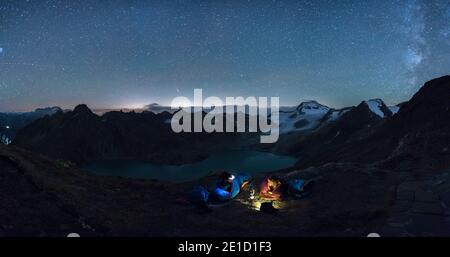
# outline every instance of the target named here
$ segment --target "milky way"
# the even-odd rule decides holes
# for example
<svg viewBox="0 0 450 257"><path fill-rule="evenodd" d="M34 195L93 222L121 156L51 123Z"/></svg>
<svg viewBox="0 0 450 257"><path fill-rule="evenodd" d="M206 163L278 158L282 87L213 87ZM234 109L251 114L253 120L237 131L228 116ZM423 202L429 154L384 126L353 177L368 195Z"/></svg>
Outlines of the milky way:
<svg viewBox="0 0 450 257"><path fill-rule="evenodd" d="M449 65L450 49L445 44L449 42L449 38L446 32L450 27L450 4L446 1L428 1L412 0L407 2L404 15L404 32L407 42L409 42L405 51L405 63L409 78L409 83L406 84L405 90L406 94L420 86L421 80L426 79L427 74L433 74L440 75L435 72L444 64Z"/></svg>
<svg viewBox="0 0 450 257"><path fill-rule="evenodd" d="M136 107L155 102L166 104L179 95L192 96L194 88L203 88L205 95L228 96L279 96L282 104L293 105L310 98L335 107L354 105L365 99L382 98L389 104L399 103L410 98L426 80L450 73L450 2L433 0L345 1L141 1L134 0L88 1L28 1L4 0L0 3L0 111L28 110L38 107L57 105L68 109L81 102L95 108L114 107Z"/></svg>

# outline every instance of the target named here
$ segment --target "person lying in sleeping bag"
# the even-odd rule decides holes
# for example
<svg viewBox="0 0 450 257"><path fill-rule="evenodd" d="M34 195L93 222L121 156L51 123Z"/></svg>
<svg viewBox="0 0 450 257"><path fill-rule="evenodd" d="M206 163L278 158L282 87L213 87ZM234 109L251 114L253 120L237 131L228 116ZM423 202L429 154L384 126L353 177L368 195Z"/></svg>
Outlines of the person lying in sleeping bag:
<svg viewBox="0 0 450 257"><path fill-rule="evenodd" d="M306 184L304 180L298 179L283 179L277 176L273 175L265 179L260 188L260 197L267 199L277 200L282 199L290 195L292 196L299 197L305 195L304 188Z"/></svg>
<svg viewBox="0 0 450 257"><path fill-rule="evenodd" d="M224 201L231 200L237 196L242 188L250 182L250 176L243 174L237 174L235 175L228 172L224 172L220 174L216 186L212 193L213 200Z"/></svg>
<svg viewBox="0 0 450 257"><path fill-rule="evenodd" d="M189 192L187 199L189 202L197 205L201 207L204 207L210 204L225 202L232 199L238 195L241 189L247 185L250 181L251 177L245 174L237 174L235 175L228 172L224 172L220 174L220 175L212 192L209 192L207 188L202 186L198 186Z"/></svg>

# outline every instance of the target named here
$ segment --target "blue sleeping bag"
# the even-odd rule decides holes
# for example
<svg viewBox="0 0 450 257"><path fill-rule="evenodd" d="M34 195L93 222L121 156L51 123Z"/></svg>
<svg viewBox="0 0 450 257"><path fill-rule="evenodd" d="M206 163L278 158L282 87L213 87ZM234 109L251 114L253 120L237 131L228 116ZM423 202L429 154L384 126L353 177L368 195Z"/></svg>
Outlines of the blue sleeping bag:
<svg viewBox="0 0 450 257"><path fill-rule="evenodd" d="M244 174L237 174L232 182L231 188L231 192L223 189L217 186L214 189L211 193L203 186L198 186L189 192L187 197L190 202L196 204L203 204L214 200L211 199L217 200L223 202L230 200L236 197L239 193L243 184L251 179L250 175Z"/></svg>
<svg viewBox="0 0 450 257"><path fill-rule="evenodd" d="M190 202L196 204L203 204L207 202L209 198L209 193L207 189L205 187L201 186L198 186L193 189L193 190L189 192L187 197L189 201Z"/></svg>
<svg viewBox="0 0 450 257"><path fill-rule="evenodd" d="M303 189L303 187L305 183L305 181L300 179L290 179L292 180L288 180L288 183L290 187L296 191L302 191Z"/></svg>
<svg viewBox="0 0 450 257"><path fill-rule="evenodd" d="M232 180L231 190L230 192L219 187L217 187L213 190L212 195L217 199L221 201L225 201L230 200L236 197L239 193L243 184L247 181L249 181L251 177L249 175L240 173L240 174L235 175L235 177L233 181Z"/></svg>

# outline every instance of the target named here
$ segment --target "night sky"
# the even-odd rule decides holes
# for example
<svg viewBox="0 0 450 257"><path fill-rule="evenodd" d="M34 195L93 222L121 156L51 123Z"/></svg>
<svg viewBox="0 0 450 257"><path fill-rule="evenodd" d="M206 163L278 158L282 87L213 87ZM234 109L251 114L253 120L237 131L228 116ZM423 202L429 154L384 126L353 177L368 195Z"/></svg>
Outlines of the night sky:
<svg viewBox="0 0 450 257"><path fill-rule="evenodd" d="M98 0L86 1L0 0L0 111L21 111L53 105L69 108L83 102L94 108L125 107L138 107L155 102L168 105L174 96L193 96L193 88L204 88L204 95L229 96L279 96L283 105L295 105L304 100L313 99L334 107L354 106L364 99L381 98L389 105L409 99L426 80L450 73L450 1L421 0L297 1L212 1L138 1Z"/></svg>

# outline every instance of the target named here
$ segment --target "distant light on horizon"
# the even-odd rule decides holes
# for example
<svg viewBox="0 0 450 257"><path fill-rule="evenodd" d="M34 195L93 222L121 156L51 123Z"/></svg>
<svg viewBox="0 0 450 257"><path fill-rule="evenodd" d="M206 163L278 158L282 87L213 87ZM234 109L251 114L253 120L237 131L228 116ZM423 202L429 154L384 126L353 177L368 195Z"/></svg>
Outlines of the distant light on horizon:
<svg viewBox="0 0 450 257"><path fill-rule="evenodd" d="M137 104L138 103L134 104L128 104L120 106L119 108L126 109L144 109L146 104L139 104L141 103Z"/></svg>

